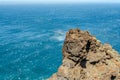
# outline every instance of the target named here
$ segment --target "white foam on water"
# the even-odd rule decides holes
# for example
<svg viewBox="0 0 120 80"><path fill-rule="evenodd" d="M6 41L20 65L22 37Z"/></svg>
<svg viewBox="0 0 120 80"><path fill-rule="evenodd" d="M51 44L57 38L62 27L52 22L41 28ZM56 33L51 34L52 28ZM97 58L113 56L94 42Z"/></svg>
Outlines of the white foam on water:
<svg viewBox="0 0 120 80"><path fill-rule="evenodd" d="M44 48L47 49L51 49L52 47L52 46L47 44L47 46L46 44Z"/></svg>
<svg viewBox="0 0 120 80"><path fill-rule="evenodd" d="M51 37L49 38L52 40L63 41L65 38L65 31L64 31L60 29L57 30L52 32L54 32L54 35Z"/></svg>

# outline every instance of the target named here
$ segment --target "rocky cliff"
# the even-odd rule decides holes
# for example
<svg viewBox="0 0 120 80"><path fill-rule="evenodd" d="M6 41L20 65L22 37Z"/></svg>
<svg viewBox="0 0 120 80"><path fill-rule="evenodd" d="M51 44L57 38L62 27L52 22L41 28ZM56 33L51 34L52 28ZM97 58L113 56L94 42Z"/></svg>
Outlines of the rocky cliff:
<svg viewBox="0 0 120 80"><path fill-rule="evenodd" d="M66 39L65 39L62 51L63 51L63 58L62 65L59 67L58 72L57 72L50 77L49 80L120 80L120 57L118 53L113 49L112 48L109 44L101 44L101 42L94 37L95 36L90 35L88 31L82 31L78 29L70 29L66 34Z"/></svg>

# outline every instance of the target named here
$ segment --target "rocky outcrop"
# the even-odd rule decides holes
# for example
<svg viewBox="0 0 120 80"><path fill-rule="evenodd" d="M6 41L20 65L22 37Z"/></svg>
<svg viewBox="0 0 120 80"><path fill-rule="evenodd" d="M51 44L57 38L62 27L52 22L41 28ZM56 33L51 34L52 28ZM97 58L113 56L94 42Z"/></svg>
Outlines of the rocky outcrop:
<svg viewBox="0 0 120 80"><path fill-rule="evenodd" d="M88 31L82 31L78 29L72 29L67 32L65 42L64 40L63 51L63 59L62 64L59 68L57 73L53 74L49 79L50 80L120 80L120 57L118 53L113 49L112 48L109 44L101 44L101 42L95 38L96 37L90 35Z"/></svg>

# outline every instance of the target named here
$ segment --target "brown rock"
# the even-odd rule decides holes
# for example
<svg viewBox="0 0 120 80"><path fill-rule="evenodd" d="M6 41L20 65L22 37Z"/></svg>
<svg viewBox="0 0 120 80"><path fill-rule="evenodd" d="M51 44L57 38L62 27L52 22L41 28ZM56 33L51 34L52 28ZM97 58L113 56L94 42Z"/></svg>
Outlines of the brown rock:
<svg viewBox="0 0 120 80"><path fill-rule="evenodd" d="M118 53L113 49L112 48L109 44L101 44L101 42L95 38L96 37L90 35L88 31L82 31L78 29L72 29L67 32L62 51L63 51L63 62L61 66L59 67L58 72L57 72L50 77L49 80L120 80L120 57Z"/></svg>

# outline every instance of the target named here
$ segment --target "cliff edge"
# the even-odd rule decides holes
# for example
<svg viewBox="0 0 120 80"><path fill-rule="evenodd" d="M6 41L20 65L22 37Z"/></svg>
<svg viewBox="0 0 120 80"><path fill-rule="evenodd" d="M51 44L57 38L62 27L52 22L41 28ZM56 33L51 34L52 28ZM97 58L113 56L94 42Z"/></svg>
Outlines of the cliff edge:
<svg viewBox="0 0 120 80"><path fill-rule="evenodd" d="M64 43L62 51L63 53L63 58L62 65L59 67L58 72L57 72L50 77L49 80L120 80L120 57L118 53L113 49L112 48L109 44L101 44L101 42L94 37L95 36L90 35L88 31L82 31L79 29L71 29L66 33L66 37Z"/></svg>

